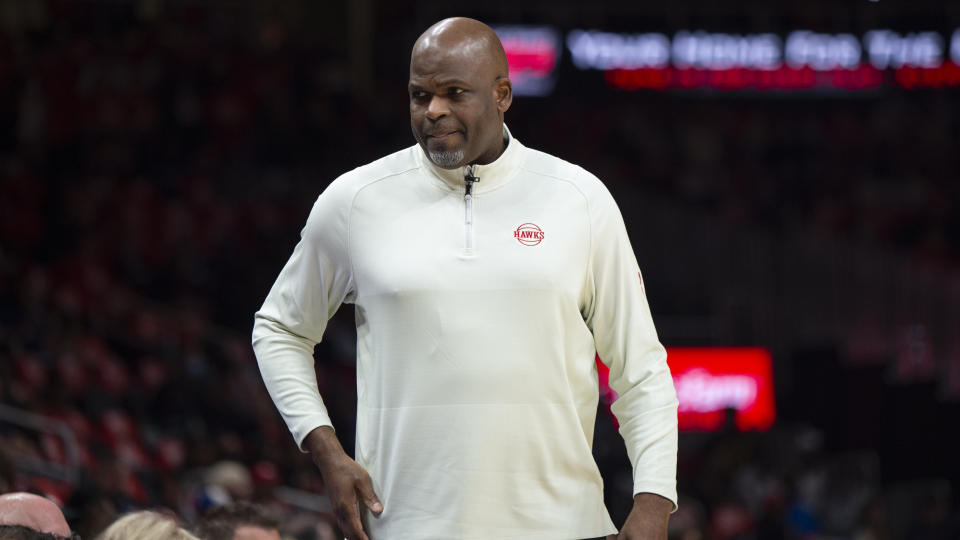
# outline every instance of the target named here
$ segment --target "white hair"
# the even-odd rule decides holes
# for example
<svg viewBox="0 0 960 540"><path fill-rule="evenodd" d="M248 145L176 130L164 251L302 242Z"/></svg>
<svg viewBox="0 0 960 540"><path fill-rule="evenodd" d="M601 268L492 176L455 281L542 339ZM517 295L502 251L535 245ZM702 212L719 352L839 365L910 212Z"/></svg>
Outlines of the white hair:
<svg viewBox="0 0 960 540"><path fill-rule="evenodd" d="M158 513L150 511L139 511L124 515L115 521L104 531L95 540L199 540L197 537L180 527L172 520Z"/></svg>

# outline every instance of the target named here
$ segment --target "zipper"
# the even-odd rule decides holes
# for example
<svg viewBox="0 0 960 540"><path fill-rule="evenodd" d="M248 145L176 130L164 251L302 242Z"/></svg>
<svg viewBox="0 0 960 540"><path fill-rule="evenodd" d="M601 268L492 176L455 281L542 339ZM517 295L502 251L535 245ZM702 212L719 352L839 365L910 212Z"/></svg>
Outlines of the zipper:
<svg viewBox="0 0 960 540"><path fill-rule="evenodd" d="M465 219L465 249L470 253L473 249L473 199L472 192L473 184L481 180L474 175L475 165L468 165L465 169L464 178L465 186L464 197Z"/></svg>

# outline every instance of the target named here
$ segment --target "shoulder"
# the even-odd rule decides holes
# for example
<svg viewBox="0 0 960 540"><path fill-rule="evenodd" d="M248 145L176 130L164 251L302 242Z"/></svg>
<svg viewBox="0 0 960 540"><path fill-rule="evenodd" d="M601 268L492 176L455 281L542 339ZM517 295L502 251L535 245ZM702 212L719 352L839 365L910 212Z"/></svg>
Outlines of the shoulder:
<svg viewBox="0 0 960 540"><path fill-rule="evenodd" d="M340 230L348 226L351 213L359 194L369 186L395 178L421 166L414 152L418 147L410 147L391 154L370 163L358 167L341 175L331 182L316 199L308 217L306 227L307 231Z"/></svg>
<svg viewBox="0 0 960 540"><path fill-rule="evenodd" d="M525 157L522 167L525 173L536 175L567 185L581 194L590 207L605 206L614 203L612 196L603 182L595 175L578 165L539 150L524 147Z"/></svg>
<svg viewBox="0 0 960 540"><path fill-rule="evenodd" d="M420 162L417 158L416 152L420 150L418 146L411 146L388 155L367 164L360 166L337 177L324 191L320 196L320 199L332 199L341 204L345 203L349 204L359 192L371 185L393 178L420 167Z"/></svg>

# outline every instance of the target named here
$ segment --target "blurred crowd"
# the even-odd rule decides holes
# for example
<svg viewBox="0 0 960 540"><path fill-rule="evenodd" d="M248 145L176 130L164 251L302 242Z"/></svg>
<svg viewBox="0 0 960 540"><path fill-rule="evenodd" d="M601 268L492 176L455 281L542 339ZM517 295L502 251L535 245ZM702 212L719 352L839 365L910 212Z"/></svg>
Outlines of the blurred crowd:
<svg viewBox="0 0 960 540"><path fill-rule="evenodd" d="M106 528L96 536L96 540L281 540L279 521L271 514L268 508L250 502L235 502L212 507L195 524L182 526L180 518L168 511L138 510L126 513L107 524ZM7 540L76 540L80 535L72 529L63 513L54 501L40 495L24 492L0 493L0 538ZM324 538L333 538L332 534L325 534Z"/></svg>
<svg viewBox="0 0 960 540"><path fill-rule="evenodd" d="M53 498L82 538L94 538L119 517L143 509L155 509L189 529L212 508L252 501L278 519L282 536L307 540L337 537L321 479L308 458L298 451L266 393L248 342L252 316L290 251L316 194L339 173L414 142L407 132L404 79L404 50L384 79L397 87L356 91L342 43L344 28L317 15L310 2L236 2L227 7L188 1L77 2L0 0L0 408L0 492L33 491ZM640 192L683 204L731 222L771 229L818 228L953 268L960 262L959 116L957 94L892 91L893 97L755 100L742 96L711 101L692 97L610 95L592 101L563 95L541 100L518 99L507 118L513 132L526 143L588 166L618 193ZM893 490L882 481L875 453L828 453L821 430L798 424L751 434L685 435L681 442L680 509L670 522L673 539L839 538L860 540L960 538L956 502L947 481L919 481ZM340 313L317 351L318 382L345 447L351 449L355 401L351 313ZM630 477L622 444L609 419L600 415L595 446L615 521L623 521L630 502ZM31 415L68 427L67 435ZM394 37L405 46L415 29Z"/></svg>
<svg viewBox="0 0 960 540"><path fill-rule="evenodd" d="M823 98L745 94L707 98L692 96L616 93L586 107L567 97L520 104L510 114L511 129L576 163L589 163L597 175L627 195L630 186L648 196L659 195L733 223L751 224L773 231L812 229L896 252L898 256L956 268L960 262L960 186L956 183L960 160L955 150L960 144L960 102L956 91L911 93L888 87L882 95L836 94Z"/></svg>

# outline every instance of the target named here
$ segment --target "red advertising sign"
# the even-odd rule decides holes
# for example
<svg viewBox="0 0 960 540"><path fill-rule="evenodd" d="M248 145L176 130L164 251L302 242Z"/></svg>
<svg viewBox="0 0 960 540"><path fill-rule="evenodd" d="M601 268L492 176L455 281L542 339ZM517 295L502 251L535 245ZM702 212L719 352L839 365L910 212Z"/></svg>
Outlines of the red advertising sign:
<svg viewBox="0 0 960 540"><path fill-rule="evenodd" d="M671 370L679 402L678 417L680 431L716 431L723 427L727 410L733 410L735 427L740 431L767 430L775 423L776 415L771 353L767 349L760 347L702 347L690 348L675 347L667 349L667 361ZM607 410L616 398L616 393L609 386L609 371L597 357L601 399L605 403Z"/></svg>
<svg viewBox="0 0 960 540"><path fill-rule="evenodd" d="M680 429L687 431L713 431L722 428L727 409L735 410L734 419L736 427L741 431L770 429L776 418L772 361L769 350L759 347L705 347L701 348L668 348L668 363L672 373L679 402L678 416Z"/></svg>

